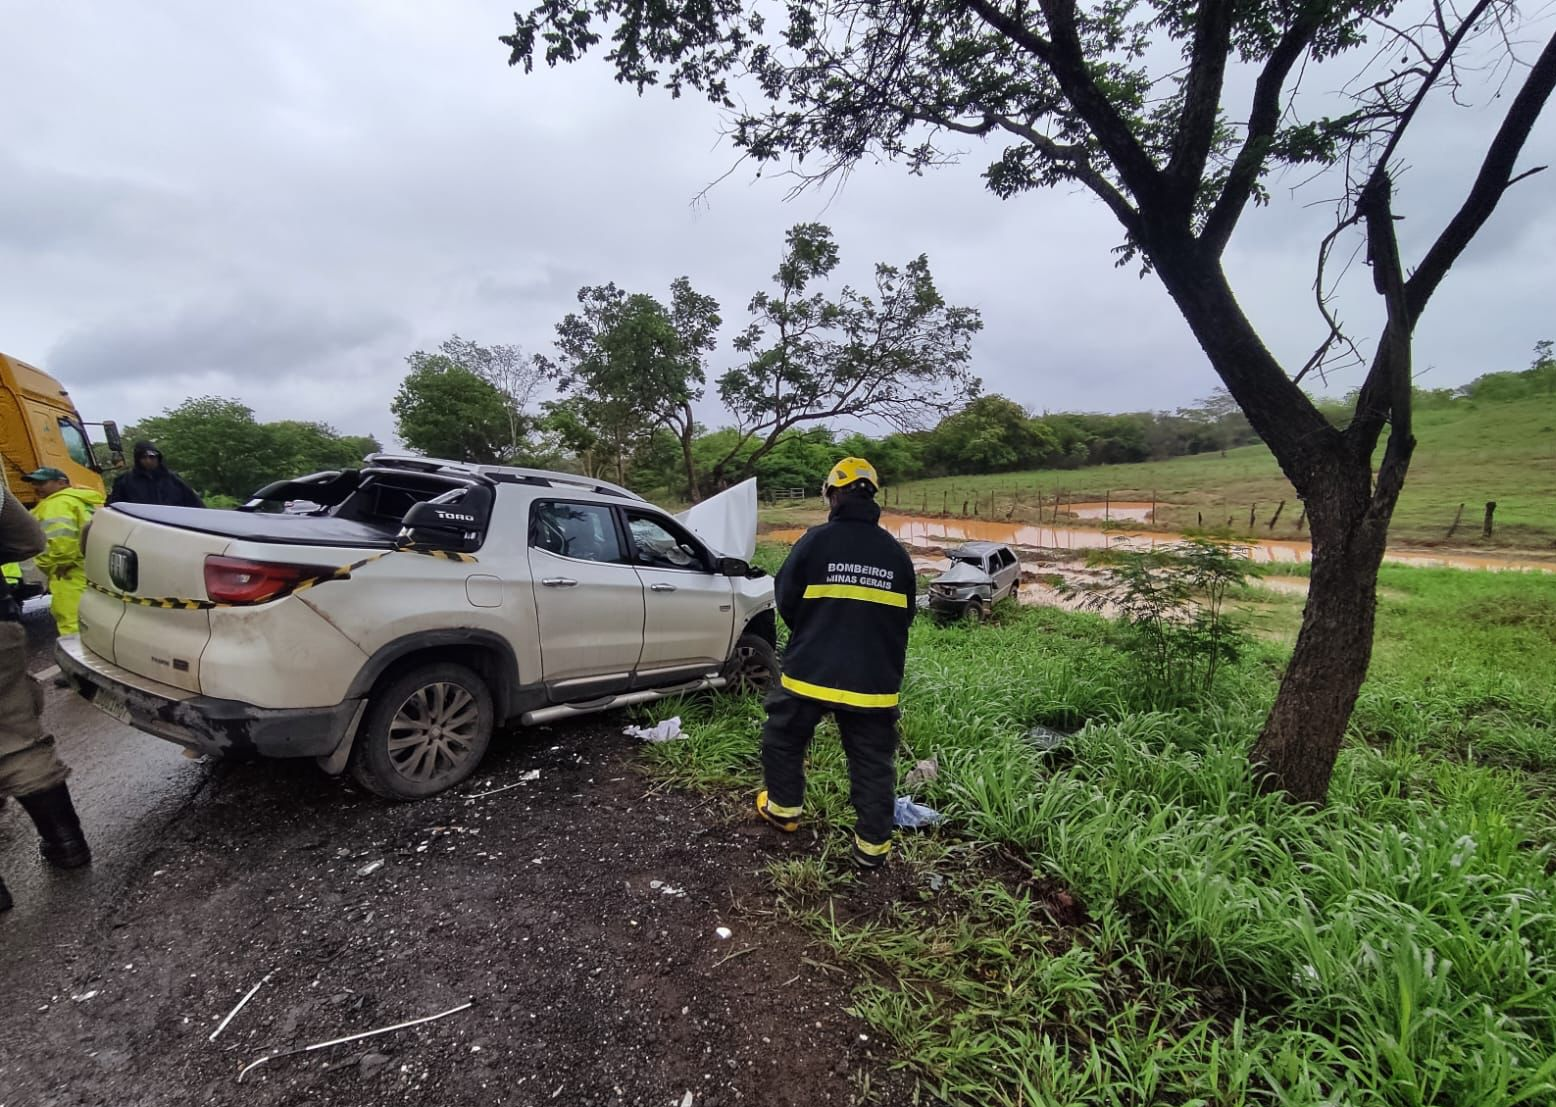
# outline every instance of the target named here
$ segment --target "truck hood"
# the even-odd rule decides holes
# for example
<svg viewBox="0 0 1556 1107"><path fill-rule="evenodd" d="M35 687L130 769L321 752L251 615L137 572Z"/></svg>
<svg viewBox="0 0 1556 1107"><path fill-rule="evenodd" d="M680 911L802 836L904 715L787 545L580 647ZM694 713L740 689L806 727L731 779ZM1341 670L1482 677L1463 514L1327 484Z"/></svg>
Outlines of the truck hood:
<svg viewBox="0 0 1556 1107"><path fill-rule="evenodd" d="M699 503L675 517L719 554L749 561L755 554L757 518L757 488L755 479L750 479Z"/></svg>
<svg viewBox="0 0 1556 1107"><path fill-rule="evenodd" d="M992 578L983 571L966 562L956 561L948 570L937 577L934 583L956 585L985 585L994 583Z"/></svg>

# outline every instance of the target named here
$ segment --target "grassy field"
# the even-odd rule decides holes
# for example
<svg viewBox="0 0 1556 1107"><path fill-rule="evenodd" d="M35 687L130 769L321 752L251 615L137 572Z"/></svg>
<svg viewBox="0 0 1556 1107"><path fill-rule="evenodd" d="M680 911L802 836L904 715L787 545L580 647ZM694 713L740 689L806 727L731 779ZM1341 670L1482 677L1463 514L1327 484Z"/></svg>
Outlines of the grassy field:
<svg viewBox="0 0 1556 1107"><path fill-rule="evenodd" d="M964 1105L1484 1105L1556 1103L1556 691L1556 579L1385 566L1376 656L1324 811L1302 811L1251 792L1244 757L1272 697L1287 646L1258 640L1224 676L1212 701L1150 711L1120 627L1089 615L1009 608L994 625L940 627L923 620L913 628L901 731L914 757L937 757L941 774L917 794L948 817L937 831L900 835L896 868L914 891L871 917L840 921L830 896L847 875L847 778L835 738L824 732L813 752L807 819L822 828L816 854L777 866L770 875L781 905L857 971L856 1007L934 1097ZM691 738L652 749L659 772L688 785L744 794L758 786L758 703L729 698L678 705ZM1066 755L1040 754L1022 736L1037 723L1073 732ZM1301 600L1239 593L1277 627L1295 619Z"/></svg>
<svg viewBox="0 0 1556 1107"><path fill-rule="evenodd" d="M1462 409L1424 411L1417 414L1418 445L1392 527L1396 542L1442 544L1460 503L1465 504L1464 520L1453 539L1454 545L1547 549L1556 543L1556 396L1510 403L1467 405ZM1257 505L1255 535L1296 538L1300 504L1266 448L1254 446L1213 454L1128 465L949 478L909 483L887 491L888 505L938 514L946 504L955 515L977 494L980 516L1005 519L1014 506L1014 520L1034 520L1041 489L1046 519L1051 517L1055 494L1063 493L1067 501L1100 500L1110 493L1114 500L1160 501L1159 522L1166 529L1224 528L1230 517L1234 533L1247 534L1250 506ZM1484 504L1497 501L1494 538L1488 543L1480 538ZM1287 504L1273 533L1266 526L1281 499ZM776 522L794 513L781 510L769 515Z"/></svg>

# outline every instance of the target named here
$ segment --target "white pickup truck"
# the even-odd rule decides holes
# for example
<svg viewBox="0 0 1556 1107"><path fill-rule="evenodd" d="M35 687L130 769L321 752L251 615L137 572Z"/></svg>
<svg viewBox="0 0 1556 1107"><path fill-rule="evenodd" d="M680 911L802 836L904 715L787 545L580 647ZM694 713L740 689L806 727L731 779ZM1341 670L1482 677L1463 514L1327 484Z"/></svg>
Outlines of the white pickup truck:
<svg viewBox="0 0 1556 1107"><path fill-rule="evenodd" d="M58 662L74 690L117 719L194 750L314 758L332 774L349 769L358 783L384 797L415 800L451 788L475 771L498 725L535 724L710 687L763 688L776 671L773 582L743 560L719 555L671 516L621 487L568 474L375 454L361 468L271 484L240 512L121 504L98 511L84 540L89 588L81 605L81 634L58 644ZM259 509L299 499L320 506L312 515L271 513Z"/></svg>

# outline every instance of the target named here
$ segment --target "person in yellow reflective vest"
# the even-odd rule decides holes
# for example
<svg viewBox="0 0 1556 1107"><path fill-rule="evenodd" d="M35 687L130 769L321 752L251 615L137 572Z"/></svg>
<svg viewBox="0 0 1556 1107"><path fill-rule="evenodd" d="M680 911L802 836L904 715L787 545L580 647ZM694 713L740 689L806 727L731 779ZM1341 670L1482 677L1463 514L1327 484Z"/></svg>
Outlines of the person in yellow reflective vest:
<svg viewBox="0 0 1556 1107"><path fill-rule="evenodd" d="M32 512L44 530L49 545L36 559L37 568L48 578L51 600L51 610L60 636L75 635L79 629L78 615L81 599L87 587L81 538L84 530L94 512L105 503L103 495L93 490L73 487L65 473L56 468L44 467L26 475L25 479L36 487L40 500Z"/></svg>
<svg viewBox="0 0 1556 1107"><path fill-rule="evenodd" d="M21 564L17 562L11 562L0 566L0 575L3 579L6 586L12 589L19 587L22 581L22 571Z"/></svg>

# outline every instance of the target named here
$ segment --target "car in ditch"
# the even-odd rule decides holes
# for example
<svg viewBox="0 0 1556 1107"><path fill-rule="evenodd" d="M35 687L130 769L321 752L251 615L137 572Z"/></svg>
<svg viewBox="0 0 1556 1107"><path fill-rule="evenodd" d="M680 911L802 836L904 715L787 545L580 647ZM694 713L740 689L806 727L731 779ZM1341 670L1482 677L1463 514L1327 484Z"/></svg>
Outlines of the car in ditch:
<svg viewBox="0 0 1556 1107"><path fill-rule="evenodd" d="M1002 598L1018 598L1021 574L1019 559L1007 544L981 541L966 543L946 553L951 562L948 569L931 582L928 589L928 606L932 614L943 620L987 618L993 604Z"/></svg>
<svg viewBox="0 0 1556 1107"><path fill-rule="evenodd" d="M135 727L201 753L311 758L382 796L403 801L437 794L470 777L503 724L537 724L712 688L763 689L777 672L773 581L743 558L723 555L671 515L615 484L564 473L377 454L359 468L275 483L238 512L123 504L99 510L84 539L87 577L79 637L62 639L56 654L66 681L95 706ZM271 510L290 500L319 505L307 515Z"/></svg>

